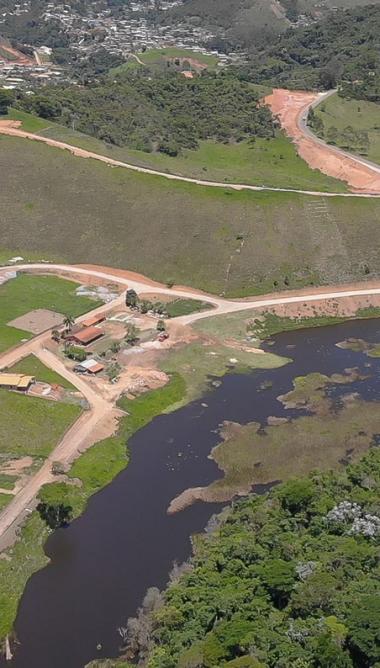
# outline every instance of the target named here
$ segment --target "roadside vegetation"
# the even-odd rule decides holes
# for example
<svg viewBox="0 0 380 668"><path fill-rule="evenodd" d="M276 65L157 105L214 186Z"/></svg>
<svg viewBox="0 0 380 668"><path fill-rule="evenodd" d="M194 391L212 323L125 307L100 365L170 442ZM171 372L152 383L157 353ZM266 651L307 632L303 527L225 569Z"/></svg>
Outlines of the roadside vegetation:
<svg viewBox="0 0 380 668"><path fill-rule="evenodd" d="M313 127L319 136L329 143L349 151L366 157L373 162L380 164L380 104L363 100L346 99L341 95L335 94L328 98L315 109L315 119Z"/></svg>
<svg viewBox="0 0 380 668"><path fill-rule="evenodd" d="M254 346L276 334L287 331L310 328L327 326L342 323L348 320L376 318L380 316L380 308L374 307L358 309L356 313L352 315L324 315L315 311L314 315L301 317L283 317L270 312L260 312L256 309L222 315L216 315L194 323L193 327L195 330L214 337L220 342L231 339L246 346Z"/></svg>
<svg viewBox="0 0 380 668"><path fill-rule="evenodd" d="M193 313L211 309L213 306L206 301L191 299L179 298L169 302L165 305L165 311L169 318L172 318L191 314Z"/></svg>
<svg viewBox="0 0 380 668"><path fill-rule="evenodd" d="M211 140L200 140L197 149L184 149L175 157L159 152L148 152L117 146L51 121L46 121L30 114L12 108L4 118L21 121L23 130L35 133L131 164L198 179L230 183L239 183L279 188L313 189L329 192L343 192L347 190L346 184L309 167L305 161L299 157L293 143L277 128L274 137L268 138L257 137L253 140L244 140L233 143L224 143Z"/></svg>
<svg viewBox="0 0 380 668"><path fill-rule="evenodd" d="M195 186L140 174L73 157L67 152L20 139L1 137L0 166L6 202L12 203L2 221L2 247L15 250L29 246L30 252L39 251L44 258L60 256L64 261L93 263L131 269L150 276L165 283L169 280L227 296L241 296L266 293L277 290L372 278L379 275L380 242L376 223L380 209L379 200L332 198L321 201L311 197L287 193L253 193Z"/></svg>
<svg viewBox="0 0 380 668"><path fill-rule="evenodd" d="M24 274L8 281L0 287L0 352L20 343L24 339L29 339L33 336L31 332L21 330L7 325L9 322L33 310L43 308L62 313L70 313L77 316L100 305L102 303L75 294L76 283L53 276L33 276Z"/></svg>
<svg viewBox="0 0 380 668"><path fill-rule="evenodd" d="M380 463L380 449L372 448L359 462L338 473L314 473L309 477L293 479L261 497L252 495L236 502L215 519L210 530L193 540L193 556L188 566L173 572L171 583L161 595L155 587L148 591L137 617L129 621L126 630L128 656L137 658L137 666L161 668L183 668L191 666L230 668L287 668L291 665L302 667L361 668L375 665L380 659L378 638L380 617L378 569ZM118 660L110 660L103 665L110 668L119 665ZM90 666L103 666L101 660Z"/></svg>

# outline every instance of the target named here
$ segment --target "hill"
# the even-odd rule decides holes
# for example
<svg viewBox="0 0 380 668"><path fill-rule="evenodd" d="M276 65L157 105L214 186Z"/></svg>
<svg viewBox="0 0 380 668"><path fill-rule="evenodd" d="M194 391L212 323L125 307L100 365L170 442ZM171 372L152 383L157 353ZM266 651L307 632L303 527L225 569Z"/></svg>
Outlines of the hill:
<svg viewBox="0 0 380 668"><path fill-rule="evenodd" d="M324 17L333 9L350 8L367 4L367 0L327 0L322 3L312 0L276 0L272 3L265 0L186 0L181 4L165 13L161 22L176 21L187 21L207 27L221 36L233 47L240 47L249 48L260 44L264 44L270 35L277 35L280 31L284 30L292 24L305 24ZM372 4L378 4L380 0L374 0Z"/></svg>
<svg viewBox="0 0 380 668"><path fill-rule="evenodd" d="M303 89L328 89L340 85L345 96L376 102L380 101L380 49L378 37L380 30L380 4L333 12L327 18L309 26L288 30L279 39L274 39L263 48L253 49L250 61L246 69L241 74L254 82L283 87L289 87Z"/></svg>
<svg viewBox="0 0 380 668"><path fill-rule="evenodd" d="M184 148L196 149L200 140L213 139L220 142L241 141L248 138L274 136L275 125L269 108L259 103L259 97L249 84L227 75L204 72L202 76L189 80L175 71L155 71L140 66L139 70L123 70L114 77L105 78L99 83L85 87L71 86L55 86L45 87L42 92L31 96L26 95L17 101L20 108L43 117L75 128L112 144L150 152L155 150L175 156Z"/></svg>
<svg viewBox="0 0 380 668"><path fill-rule="evenodd" d="M15 254L36 260L50 259L115 266L137 271L164 282L171 281L233 296L242 296L310 285L336 283L380 276L380 241L378 233L380 203L377 199L321 198L285 193L252 193L203 187L136 173L122 168L112 168L100 162L73 157L70 153L35 142L2 136L0 140L0 169L2 177L3 206L0 213L2 256L4 262Z"/></svg>

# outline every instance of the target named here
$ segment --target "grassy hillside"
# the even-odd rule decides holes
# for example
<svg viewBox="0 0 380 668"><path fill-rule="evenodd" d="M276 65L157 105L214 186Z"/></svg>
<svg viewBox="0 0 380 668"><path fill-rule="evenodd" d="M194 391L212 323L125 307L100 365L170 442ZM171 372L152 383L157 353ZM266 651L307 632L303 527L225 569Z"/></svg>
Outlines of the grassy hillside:
<svg viewBox="0 0 380 668"><path fill-rule="evenodd" d="M380 164L380 105L371 102L345 99L336 93L316 108L315 113L318 118L322 121L323 125L318 133L324 140L335 137L334 144L358 154L358 144L355 140L355 133L366 133L368 139L368 143L365 151L361 153L373 161ZM354 131L354 135L346 130L351 127ZM331 128L336 128L337 134Z"/></svg>
<svg viewBox="0 0 380 668"><path fill-rule="evenodd" d="M67 261L107 264L139 271L159 280L173 280L217 293L225 291L229 295L264 293L270 290L380 276L380 241L378 233L380 202L374 199L319 198L283 193L251 193L202 187L139 174L93 161L80 159L58 149L16 138L2 137L0 141L0 171L2 175L3 201L0 217L2 247L16 251L23 248L41 252L45 258L58 254Z"/></svg>
<svg viewBox="0 0 380 668"><path fill-rule="evenodd" d="M379 81L380 57L378 38L380 27L380 4L366 5L366 7L335 11L320 20L305 27L291 28L281 35L272 36L265 44L252 44L250 63L244 68L244 76L257 83L302 89L330 89L342 84L346 96L375 102L380 100L380 85Z"/></svg>
<svg viewBox="0 0 380 668"><path fill-rule="evenodd" d="M292 142L281 132L277 132L275 138L268 139L256 138L255 142L246 141L230 144L219 143L212 141L201 141L197 150L183 150L181 155L173 157L160 153L149 153L115 146L84 134L20 111L11 109L8 118L22 121L22 129L73 145L129 163L179 175L214 181L300 189L307 190L311 189L329 192L338 192L347 190L344 183L323 174L317 170L313 170L298 155Z"/></svg>
<svg viewBox="0 0 380 668"><path fill-rule="evenodd" d="M181 4L163 15L162 22L173 21L186 21L197 22L204 27L208 27L215 32L218 28L232 46L254 47L258 44L264 44L269 35L276 35L287 28L301 16L306 14L310 20L326 16L331 8L350 8L370 4L367 0L326 0L322 3L315 0L280 0L276 2L269 2L265 0L186 0ZM378 4L380 0L372 0L372 4Z"/></svg>

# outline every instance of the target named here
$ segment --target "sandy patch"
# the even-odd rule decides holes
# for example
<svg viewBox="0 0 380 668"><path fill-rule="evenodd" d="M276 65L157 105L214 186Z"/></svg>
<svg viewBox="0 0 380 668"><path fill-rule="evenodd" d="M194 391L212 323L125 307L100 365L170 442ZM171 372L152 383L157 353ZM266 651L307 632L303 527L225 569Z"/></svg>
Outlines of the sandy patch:
<svg viewBox="0 0 380 668"><path fill-rule="evenodd" d="M64 315L47 309L36 309L25 314L7 323L7 325L19 329L30 332L34 334L39 334L49 329L62 325L64 319Z"/></svg>
<svg viewBox="0 0 380 668"><path fill-rule="evenodd" d="M313 169L317 169L325 174L346 182L353 190L371 193L380 193L380 174L353 157L348 157L337 150L313 138L300 129L299 120L311 104L318 99L319 93L300 91L291 91L284 89L275 89L272 94L266 97L264 101L269 105L273 113L279 118L281 125L287 134L294 140L299 154Z"/></svg>
<svg viewBox="0 0 380 668"><path fill-rule="evenodd" d="M320 316L343 317L354 317L360 309L364 309L372 307L380 307L380 295L369 295L367 296L347 297L338 299L318 300L313 302L280 304L266 308L265 312L274 314L280 317L284 317L297 319L302 318L311 318Z"/></svg>
<svg viewBox="0 0 380 668"><path fill-rule="evenodd" d="M5 128L16 129L21 127L22 123L21 121L17 120L0 120L0 128Z"/></svg>
<svg viewBox="0 0 380 668"><path fill-rule="evenodd" d="M0 467L0 472L6 474L13 475L21 473L23 470L31 467L33 463L33 459L29 455L22 458L9 460Z"/></svg>

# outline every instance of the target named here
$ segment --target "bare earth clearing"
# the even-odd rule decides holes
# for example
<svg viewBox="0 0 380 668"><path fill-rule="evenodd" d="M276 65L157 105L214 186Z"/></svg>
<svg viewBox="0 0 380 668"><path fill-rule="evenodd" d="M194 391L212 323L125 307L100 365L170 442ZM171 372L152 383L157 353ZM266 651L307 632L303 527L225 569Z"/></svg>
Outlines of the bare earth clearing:
<svg viewBox="0 0 380 668"><path fill-rule="evenodd" d="M61 325L65 315L46 309L36 309L7 323L10 326L36 334L38 334L44 331Z"/></svg>
<svg viewBox="0 0 380 668"><path fill-rule="evenodd" d="M284 89L275 89L272 94L266 97L265 101L270 107L274 115L278 116L284 130L295 142L299 154L312 168L317 169L325 174L347 182L354 191L370 193L380 193L380 169L365 163L366 162L341 150L326 144L305 128L305 121L309 108L324 97L324 94L299 91L291 91Z"/></svg>

